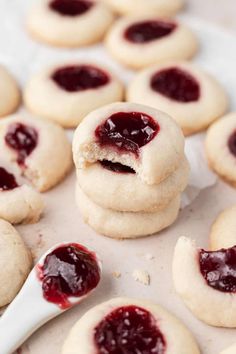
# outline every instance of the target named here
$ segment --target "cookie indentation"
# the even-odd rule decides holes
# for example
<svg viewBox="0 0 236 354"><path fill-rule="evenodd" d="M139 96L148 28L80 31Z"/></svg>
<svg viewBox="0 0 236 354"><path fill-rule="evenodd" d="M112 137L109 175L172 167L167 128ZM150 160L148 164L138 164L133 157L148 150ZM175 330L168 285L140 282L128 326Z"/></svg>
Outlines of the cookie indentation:
<svg viewBox="0 0 236 354"><path fill-rule="evenodd" d="M190 74L186 71L179 68L169 68L158 72L152 76L151 81L151 88L155 91L173 100L184 103L198 101L200 97L200 88L199 84L195 78Z"/></svg>
<svg viewBox="0 0 236 354"><path fill-rule="evenodd" d="M235 133L234 131L230 137L229 136L228 145L229 149L232 154L236 157L236 130Z"/></svg>
<svg viewBox="0 0 236 354"><path fill-rule="evenodd" d="M128 27L125 32L124 35L127 40L133 43L140 44L150 42L154 40L156 40L169 35L175 30L177 26L175 23L164 21L156 21L152 20L154 21L147 21L136 23Z"/></svg>
<svg viewBox="0 0 236 354"><path fill-rule="evenodd" d="M228 249L223 249L218 251L208 252L201 249L199 257L200 261L200 268L201 272L205 279L208 285L219 291L225 292L236 293L236 246Z"/></svg>
<svg viewBox="0 0 236 354"><path fill-rule="evenodd" d="M159 125L152 118L146 114L138 112L118 112L109 117L104 123L97 127L95 134L98 141L102 146L112 146L116 148L121 151L134 153L135 155L139 155L139 149L143 146L147 144L154 139L160 129Z"/></svg>
<svg viewBox="0 0 236 354"><path fill-rule="evenodd" d="M49 5L50 9L64 16L78 16L83 14L90 10L90 8L94 5L93 2L86 0L53 0Z"/></svg>
<svg viewBox="0 0 236 354"><path fill-rule="evenodd" d="M18 185L16 181L15 176L7 171L5 168L1 167L0 168L0 191L7 191L12 190L18 187Z"/></svg>
<svg viewBox="0 0 236 354"><path fill-rule="evenodd" d="M42 282L43 297L48 301L57 304L64 309L70 307L69 297L80 297L85 295L97 286L100 280L100 272L96 256L84 247L78 244L72 244L59 247L46 256L43 266L39 266L38 273L39 278Z"/></svg>
<svg viewBox="0 0 236 354"><path fill-rule="evenodd" d="M5 136L5 141L8 146L9 147L17 152L17 163L24 166L25 160L33 151L36 147L38 143L38 134L34 127L23 125L25 124L19 123L14 123L10 125L9 126L7 132Z"/></svg>
<svg viewBox="0 0 236 354"><path fill-rule="evenodd" d="M119 353L127 354L131 353L154 354L164 354L166 351L166 344L165 339L158 327L155 319L150 312L140 307L131 305L118 308L114 310L103 319L94 330L94 339L98 354L108 353L111 354L121 354Z"/></svg>
<svg viewBox="0 0 236 354"><path fill-rule="evenodd" d="M96 67L87 65L78 65L74 66L70 66L58 69L54 72L52 76L52 80L61 88L66 91L71 92L75 92L82 91L90 89L96 89L109 83L110 80L108 74Z"/></svg>

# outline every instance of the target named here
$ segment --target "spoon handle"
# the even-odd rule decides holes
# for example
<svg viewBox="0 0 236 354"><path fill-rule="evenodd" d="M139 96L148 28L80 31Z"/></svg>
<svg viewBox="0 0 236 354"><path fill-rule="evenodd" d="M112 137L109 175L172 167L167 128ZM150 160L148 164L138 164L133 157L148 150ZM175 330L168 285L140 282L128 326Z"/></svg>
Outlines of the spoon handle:
<svg viewBox="0 0 236 354"><path fill-rule="evenodd" d="M37 329L50 319L58 315L58 307L53 304L49 303L43 298L42 291L40 284L36 277L34 269L30 274L24 286L14 300L8 307L0 319L0 354L11 354Z"/></svg>

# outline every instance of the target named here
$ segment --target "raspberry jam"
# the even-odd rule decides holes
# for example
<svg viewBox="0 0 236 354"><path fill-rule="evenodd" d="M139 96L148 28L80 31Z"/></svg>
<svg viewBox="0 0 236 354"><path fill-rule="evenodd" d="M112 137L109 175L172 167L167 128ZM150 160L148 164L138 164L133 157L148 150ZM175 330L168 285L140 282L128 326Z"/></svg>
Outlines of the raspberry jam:
<svg viewBox="0 0 236 354"><path fill-rule="evenodd" d="M92 1L86 0L53 0L49 5L50 9L64 16L69 16L73 17L81 15L85 13L90 10L90 8L94 5Z"/></svg>
<svg viewBox="0 0 236 354"><path fill-rule="evenodd" d="M114 310L103 319L94 330L94 339L97 351L96 354L164 354L166 351L166 343L163 335L158 328L155 318L145 309L131 305L131 306L120 307Z"/></svg>
<svg viewBox="0 0 236 354"><path fill-rule="evenodd" d="M95 254L79 244L72 244L68 245L63 245L57 248L46 256L43 265L38 267L38 276L42 283L43 296L48 301L57 304L60 308L65 309L71 306L69 299L69 297L80 297L86 295L97 286L100 280L100 271L96 256Z"/></svg>
<svg viewBox="0 0 236 354"><path fill-rule="evenodd" d="M151 79L151 88L155 91L171 99L176 101L185 103L197 101L200 97L200 88L199 84L195 78L187 72L179 68L170 68L160 71L153 75Z"/></svg>
<svg viewBox="0 0 236 354"><path fill-rule="evenodd" d="M12 123L8 128L7 132L5 136L5 141L8 146L9 147L17 152L17 163L24 166L25 160L33 151L36 147L38 142L38 134L34 127L23 125L25 124L19 123Z"/></svg>
<svg viewBox="0 0 236 354"><path fill-rule="evenodd" d="M110 79L106 73L100 69L96 67L88 65L74 65L76 66L71 66L60 68L54 72L52 76L52 80L61 88L66 91L71 92L75 92L82 91L90 89L96 89L109 83Z"/></svg>
<svg viewBox="0 0 236 354"><path fill-rule="evenodd" d="M135 171L131 168L128 166L123 165L119 163L114 163L110 161L106 160L102 160L104 161L100 161L100 163L102 166L104 168L110 171L118 173L128 173L135 174Z"/></svg>
<svg viewBox="0 0 236 354"><path fill-rule="evenodd" d="M140 154L138 149L147 144L154 139L160 129L159 125L149 116L147 114L138 112L120 112L114 114L107 119L106 119L104 123L97 127L95 134L96 137L101 146L109 146L116 147L119 151L126 152L130 152L136 155Z"/></svg>
<svg viewBox="0 0 236 354"><path fill-rule="evenodd" d="M232 293L236 293L236 245L234 247L213 252L208 252L201 249L199 257L200 261L200 270L208 285L219 291L223 292Z"/></svg>
<svg viewBox="0 0 236 354"><path fill-rule="evenodd" d="M174 23L169 22L165 21L159 21L161 20L156 21L152 20L154 21L146 21L137 23L128 27L125 32L124 34L125 38L129 41L137 44L141 44L156 40L169 35L176 29L177 25Z"/></svg>
<svg viewBox="0 0 236 354"><path fill-rule="evenodd" d="M1 167L0 168L0 190L2 191L6 191L14 189L18 187L18 185L15 178L13 174L9 173L5 168Z"/></svg>
<svg viewBox="0 0 236 354"><path fill-rule="evenodd" d="M228 146L231 153L236 157L236 130L229 138L228 142Z"/></svg>

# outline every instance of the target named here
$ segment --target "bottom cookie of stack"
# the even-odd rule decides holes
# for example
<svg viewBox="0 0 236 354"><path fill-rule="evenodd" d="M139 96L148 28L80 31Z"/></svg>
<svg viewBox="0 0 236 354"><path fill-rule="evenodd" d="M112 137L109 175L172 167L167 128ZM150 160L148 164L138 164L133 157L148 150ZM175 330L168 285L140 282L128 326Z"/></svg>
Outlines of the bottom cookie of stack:
<svg viewBox="0 0 236 354"><path fill-rule="evenodd" d="M128 238L136 238L149 235L156 233L173 224L176 219L177 218L180 206L180 195L177 196L165 209L153 212L122 212L104 208L95 203L83 192L78 183L76 184L76 202L81 212L84 221L93 228L97 232L109 237L121 239Z"/></svg>

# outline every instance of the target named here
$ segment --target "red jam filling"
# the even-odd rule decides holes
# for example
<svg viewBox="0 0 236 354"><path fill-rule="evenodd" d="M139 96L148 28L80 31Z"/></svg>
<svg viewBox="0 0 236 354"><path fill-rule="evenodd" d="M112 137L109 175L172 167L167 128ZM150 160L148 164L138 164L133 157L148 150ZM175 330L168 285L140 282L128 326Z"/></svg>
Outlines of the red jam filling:
<svg viewBox="0 0 236 354"><path fill-rule="evenodd" d="M9 173L7 170L2 167L0 167L0 190L2 191L6 191L14 189L18 187L18 185L15 178L13 174Z"/></svg>
<svg viewBox="0 0 236 354"><path fill-rule="evenodd" d="M85 13L90 10L90 8L94 5L92 1L86 0L53 0L49 5L50 9L64 16L71 16L73 17L81 15Z"/></svg>
<svg viewBox="0 0 236 354"><path fill-rule="evenodd" d="M101 146L109 146L116 147L119 151L128 152L134 153L135 155L139 155L139 149L143 146L149 143L156 136L160 129L159 125L154 121L151 117L144 113L134 112L120 112L114 114L107 119L101 125L96 128L95 135Z"/></svg>
<svg viewBox="0 0 236 354"><path fill-rule="evenodd" d="M201 249L199 257L200 261L200 270L208 285L219 291L230 293L236 293L236 245L234 247L213 252L208 252Z"/></svg>
<svg viewBox="0 0 236 354"><path fill-rule="evenodd" d="M171 99L176 101L185 103L197 101L200 97L200 88L199 84L195 78L187 72L179 68L170 68L160 71L153 75L151 79L151 88L155 91Z"/></svg>
<svg viewBox="0 0 236 354"><path fill-rule="evenodd" d="M25 161L25 160L33 151L36 147L38 142L38 134L36 130L32 127L31 126L27 126L21 123L14 123L9 126L9 127L6 134L5 139L6 144L12 149L16 151L18 156L17 159L18 164L23 165L24 165Z"/></svg>
<svg viewBox="0 0 236 354"><path fill-rule="evenodd" d="M131 168L128 166L122 165L124 164L116 163L106 160L102 160L104 161L100 161L100 163L102 166L104 168L110 171L118 173L128 173L135 174L135 171Z"/></svg>
<svg viewBox="0 0 236 354"><path fill-rule="evenodd" d="M80 297L86 295L97 286L100 280L100 272L97 260L96 255L84 247L78 244L71 244L69 245L63 245L59 247L46 256L43 265L38 267L38 275L42 283L43 296L48 301L56 304L63 309L65 309L71 306L69 299L69 297Z"/></svg>
<svg viewBox="0 0 236 354"><path fill-rule="evenodd" d="M125 32L124 35L127 40L134 43L140 44L148 42L159 39L168 35L169 35L176 29L177 25L174 23L169 22L165 21L156 21L152 20L154 21L146 21L138 23L135 24L128 27Z"/></svg>
<svg viewBox="0 0 236 354"><path fill-rule="evenodd" d="M164 336L158 328L155 318L149 312L142 308L138 307L132 305L132 306L121 307L114 310L103 319L94 330L94 339L97 351L96 354L164 354L166 351L166 342Z"/></svg>
<svg viewBox="0 0 236 354"><path fill-rule="evenodd" d="M66 91L71 92L75 92L82 91L90 89L96 89L109 83L110 79L107 73L96 67L88 65L79 65L75 66L70 66L58 69L54 72L52 76L52 80L61 88Z"/></svg>
<svg viewBox="0 0 236 354"><path fill-rule="evenodd" d="M228 146L231 153L236 157L236 130L229 138L228 142Z"/></svg>

